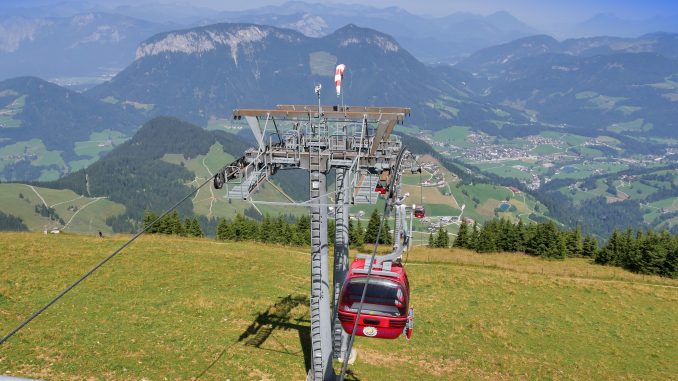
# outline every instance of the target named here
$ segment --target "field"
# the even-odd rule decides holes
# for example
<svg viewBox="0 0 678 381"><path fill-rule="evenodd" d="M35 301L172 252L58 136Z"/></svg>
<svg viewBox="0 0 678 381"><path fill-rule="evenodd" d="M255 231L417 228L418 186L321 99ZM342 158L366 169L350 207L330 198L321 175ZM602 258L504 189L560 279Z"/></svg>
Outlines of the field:
<svg viewBox="0 0 678 381"><path fill-rule="evenodd" d="M11 184L0 184L0 210L21 218L26 226L33 231L40 231L61 225L57 221L53 221L36 213L36 206L44 205L53 208L66 225L63 231L95 234L99 231L110 234L111 228L105 222L106 218L120 214L125 211L125 207L104 198L93 198L80 196L70 190L57 190L38 187L33 187L23 184L9 183Z"/></svg>
<svg viewBox="0 0 678 381"><path fill-rule="evenodd" d="M152 379L281 379L304 380L308 355L308 295L309 257L306 249L166 237L143 237L7 342L0 352L0 374L56 380L87 379L126 380ZM446 379L627 379L665 380L675 378L678 368L675 356L678 351L678 281L630 274L622 270L592 265L583 260L545 261L521 255L481 255L463 251L417 249L410 254L408 262L416 324L412 341L382 341L357 338L358 361L350 367L352 380L401 379L435 380ZM0 276L0 324L3 334L127 239L123 237L100 239L72 235L48 236L31 233L0 233Z"/></svg>
<svg viewBox="0 0 678 381"><path fill-rule="evenodd" d="M120 132L108 129L100 132L92 132L88 141L76 142L74 144L74 152L80 156L88 156L94 158L98 158L100 154L112 150L115 146L120 144L127 140L127 136Z"/></svg>
<svg viewBox="0 0 678 381"><path fill-rule="evenodd" d="M0 128L14 128L21 127L22 121L13 117L22 112L25 104L26 95L22 95L15 99L13 101L3 108L0 108Z"/></svg>
<svg viewBox="0 0 678 381"><path fill-rule="evenodd" d="M55 166L61 171L65 172L69 169L61 156L61 151L52 151L48 150L40 139L31 139L31 140L14 143L0 148L0 171L4 170L6 166L9 166L19 161L25 160L29 161L31 165L40 167ZM44 168L38 180L45 181L53 180L59 177L58 171L51 171ZM12 180L10 178L5 180Z"/></svg>

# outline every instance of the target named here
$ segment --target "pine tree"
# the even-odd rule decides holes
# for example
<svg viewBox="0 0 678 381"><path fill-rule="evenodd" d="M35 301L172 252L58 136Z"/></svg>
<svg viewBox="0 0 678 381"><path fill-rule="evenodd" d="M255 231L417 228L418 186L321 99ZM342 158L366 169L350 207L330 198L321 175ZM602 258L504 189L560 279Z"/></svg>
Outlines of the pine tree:
<svg viewBox="0 0 678 381"><path fill-rule="evenodd" d="M453 244L453 247L459 247L463 248L468 247L469 235L468 229L468 225L465 220L460 223L458 232Z"/></svg>
<svg viewBox="0 0 678 381"><path fill-rule="evenodd" d="M525 250L526 234L526 228L522 221L520 219L515 227L516 237L516 245L515 247L516 251L520 252L524 252Z"/></svg>
<svg viewBox="0 0 678 381"><path fill-rule="evenodd" d="M144 211L143 222L143 227L145 228L149 226L152 222L156 220L158 216L151 210L147 209ZM147 233L158 233L158 230L159 222L154 225L148 229Z"/></svg>
<svg viewBox="0 0 678 381"><path fill-rule="evenodd" d="M597 254L598 248L598 244L596 240L593 236L587 234L583 240L582 249L582 256L590 258L595 258Z"/></svg>
<svg viewBox="0 0 678 381"><path fill-rule="evenodd" d="M185 236L189 237L193 237L192 232L193 228L192 225L192 221L190 218L186 217L184 220L183 227L183 229Z"/></svg>
<svg viewBox="0 0 678 381"><path fill-rule="evenodd" d="M266 214L259 225L258 234L256 238L257 241L265 243L274 242L275 240L276 231L274 229L274 224L269 214Z"/></svg>
<svg viewBox="0 0 678 381"><path fill-rule="evenodd" d="M661 237L649 229L643 242L639 242L639 253L640 265L638 269L633 271L638 271L647 274L661 274L662 268L667 256L668 247L662 243Z"/></svg>
<svg viewBox="0 0 678 381"><path fill-rule="evenodd" d="M158 226L158 233L170 235L184 235L184 227L179 216L176 210L162 218L157 224Z"/></svg>
<svg viewBox="0 0 678 381"><path fill-rule="evenodd" d="M191 235L191 236L196 237L203 237L204 235L197 218L194 217L192 220Z"/></svg>
<svg viewBox="0 0 678 381"><path fill-rule="evenodd" d="M436 237L435 236L434 246L440 248L445 248L449 246L449 238L448 233L446 228L440 227L438 230Z"/></svg>
<svg viewBox="0 0 678 381"><path fill-rule="evenodd" d="M678 236L674 236L672 237L668 237L666 242L667 252L666 258L663 264L661 271L661 275L674 278L678 278Z"/></svg>
<svg viewBox="0 0 678 381"><path fill-rule="evenodd" d="M220 240L227 240L232 239L232 235L229 222L225 219L221 218L217 227L217 238Z"/></svg>
<svg viewBox="0 0 678 381"><path fill-rule="evenodd" d="M598 252L595 258L594 262L603 265L610 264L614 264L618 257L620 250L620 246L621 236L619 232L615 229L612 234L605 246Z"/></svg>
<svg viewBox="0 0 678 381"><path fill-rule="evenodd" d="M474 250L477 250L477 246L479 238L479 230L478 226L477 221L474 221L472 228L468 245L466 248Z"/></svg>
<svg viewBox="0 0 678 381"><path fill-rule="evenodd" d="M310 222L310 217L307 215L302 215L297 221L295 229L298 236L298 241L302 242L301 245L310 245L311 241Z"/></svg>
<svg viewBox="0 0 678 381"><path fill-rule="evenodd" d="M578 257L582 256L583 244L580 225L577 225L575 229L571 232L568 232L566 236L567 238L567 255L571 257Z"/></svg>
<svg viewBox="0 0 678 381"><path fill-rule="evenodd" d="M431 248L435 247L435 242L432 231L429 235L428 242L428 247Z"/></svg>
<svg viewBox="0 0 678 381"><path fill-rule="evenodd" d="M384 221L379 239L379 243L382 244L393 244L393 237L390 231L389 221L386 218Z"/></svg>
<svg viewBox="0 0 678 381"><path fill-rule="evenodd" d="M369 220L367 228L364 234L364 243L375 243L378 234L380 222L380 217L379 213L374 209L372 213Z"/></svg>
<svg viewBox="0 0 678 381"><path fill-rule="evenodd" d="M362 224L362 222L358 219L352 230L353 232L353 238L350 238L350 244L353 245L358 246L358 247L363 245L364 243L364 230Z"/></svg>
<svg viewBox="0 0 678 381"><path fill-rule="evenodd" d="M478 234L478 238L476 244L476 251L481 252L497 252L496 241L495 220L491 221L487 221Z"/></svg>

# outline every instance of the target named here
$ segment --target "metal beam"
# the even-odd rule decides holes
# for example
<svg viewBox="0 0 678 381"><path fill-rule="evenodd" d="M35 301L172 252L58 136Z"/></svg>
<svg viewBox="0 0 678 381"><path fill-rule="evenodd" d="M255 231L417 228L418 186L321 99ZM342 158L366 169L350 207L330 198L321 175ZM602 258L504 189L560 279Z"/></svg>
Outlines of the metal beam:
<svg viewBox="0 0 678 381"><path fill-rule="evenodd" d="M321 108L325 111L329 110L336 111L345 112L349 111L354 112L365 112L388 113L401 113L407 115L411 114L411 109L404 107L392 107L370 106L350 106L322 105ZM279 110L315 111L316 113L318 109L318 105L282 104L275 107Z"/></svg>
<svg viewBox="0 0 678 381"><path fill-rule="evenodd" d="M374 155L380 143L384 140L388 139L396 123L396 120L383 120L379 122L371 147L369 151L370 155Z"/></svg>
<svg viewBox="0 0 678 381"><path fill-rule="evenodd" d="M281 119L300 121L308 121L314 118L319 118L317 108L314 110L289 110L267 109L235 109L232 114L236 119L249 116L254 117L265 117L269 116ZM331 111L323 110L322 116L328 120L337 121L341 121L350 120L358 122L365 118L370 122L374 122L384 120L392 120L399 122L404 120L406 114L401 112L357 111Z"/></svg>

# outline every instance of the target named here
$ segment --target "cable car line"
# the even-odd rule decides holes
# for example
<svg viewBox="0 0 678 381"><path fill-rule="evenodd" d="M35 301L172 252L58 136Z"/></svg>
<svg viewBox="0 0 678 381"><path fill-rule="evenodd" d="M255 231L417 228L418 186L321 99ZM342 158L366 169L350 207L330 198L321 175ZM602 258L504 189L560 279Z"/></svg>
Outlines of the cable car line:
<svg viewBox="0 0 678 381"><path fill-rule="evenodd" d="M0 339L0 346L8 340L14 335L70 291L91 275L139 237L146 232L159 221L175 209L182 203L204 186L213 180L216 175L212 175L211 177L190 192L184 197L163 213L129 240L111 254L92 268L73 283L62 291L42 307L22 322L6 335Z"/></svg>
<svg viewBox="0 0 678 381"><path fill-rule="evenodd" d="M400 165L405 149L401 148L396 160L396 164L393 176L391 177L389 187L389 198L384 207L384 213L380 221L380 222L375 241L374 246L364 284L361 297L353 327L344 356L342 367L339 377L339 381L344 381L345 376L348 368L348 362L356 334L359 320L362 310L372 272L381 234L383 228L384 222L388 217L389 207L394 197L397 197L397 192L394 191L395 180L398 175Z"/></svg>

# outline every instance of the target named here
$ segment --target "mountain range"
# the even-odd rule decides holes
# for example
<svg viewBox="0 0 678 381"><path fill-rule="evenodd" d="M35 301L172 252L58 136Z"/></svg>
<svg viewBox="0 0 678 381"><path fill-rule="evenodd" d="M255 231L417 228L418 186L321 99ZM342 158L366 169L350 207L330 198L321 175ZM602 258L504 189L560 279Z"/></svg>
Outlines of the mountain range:
<svg viewBox="0 0 678 381"><path fill-rule="evenodd" d="M137 45L134 62L109 81L79 94L34 77L22 77L0 82L0 170L4 179L48 180L86 166L132 134L144 121L159 115L174 116L202 126L227 124L233 108L272 107L281 103L314 103L313 86L322 83L324 103L340 103L333 90L334 66L339 63L346 64L343 101L352 104L412 106L413 112L408 125L421 129L437 130L452 126L464 126L494 135L523 136L546 129L571 131L594 137L604 133L623 141L628 149L639 149L647 136L676 138L677 132L674 115L678 92L678 35L662 33L633 39L605 37L559 41L541 34L480 50L453 67L448 65L430 66L419 61L388 34L350 24L324 37L309 37L296 31L252 24L217 24L157 34ZM38 160L37 150L51 160Z"/></svg>
<svg viewBox="0 0 678 381"><path fill-rule="evenodd" d="M231 109L250 107L272 107L280 103L314 103L313 87L317 82L324 86L323 99L330 103L342 102L334 95L333 82L335 64L342 63L347 65L343 87L345 103L375 105L409 105L417 110L412 121L424 128L440 128L442 119L455 119L470 122L480 113L493 113L492 108L503 107L486 105L472 100L469 92L462 83L451 83L453 78L421 63L408 52L392 37L377 31L350 24L325 37L313 38L291 30L251 24L217 24L208 26L159 34L141 43L137 51L137 60L110 81L87 91L86 95L98 99L109 99L152 105L152 115L173 115L204 126L209 119L230 117ZM528 120L520 113L507 109L504 119ZM453 109L435 108L445 102L463 103L466 107Z"/></svg>
<svg viewBox="0 0 678 381"><path fill-rule="evenodd" d="M400 42L402 46L423 62L454 62L482 48L537 33L537 31L503 10L486 16L461 12L439 17L426 17L413 14L399 7L376 8L371 6L324 3L308 3L301 1L291 1L279 6L269 6L237 12L222 12L211 20L222 22L244 22L269 25L296 30L310 37L322 37L348 24L379 30L392 36Z"/></svg>
<svg viewBox="0 0 678 381"><path fill-rule="evenodd" d="M479 78L476 89L483 99L529 113L534 120L582 131L617 132L631 136L661 136L674 138L678 136L678 123L674 117L678 95L678 34L657 33L632 39L608 37L573 39L560 42L548 36L533 36L479 51L456 65L458 69L473 72L475 78Z"/></svg>
<svg viewBox="0 0 678 381"><path fill-rule="evenodd" d="M36 76L48 79L59 77L73 77L78 78L115 73L133 61L135 48L141 41L161 31L175 28L166 23L160 24L115 14L90 12L67 17L46 17L0 16L0 80L20 76Z"/></svg>

